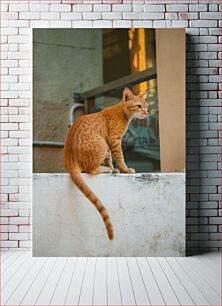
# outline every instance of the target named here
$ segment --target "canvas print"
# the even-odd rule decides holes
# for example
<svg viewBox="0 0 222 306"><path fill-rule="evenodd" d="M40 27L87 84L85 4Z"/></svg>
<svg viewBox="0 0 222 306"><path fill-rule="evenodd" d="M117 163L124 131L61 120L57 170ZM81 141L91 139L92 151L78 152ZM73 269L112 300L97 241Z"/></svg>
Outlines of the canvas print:
<svg viewBox="0 0 222 306"><path fill-rule="evenodd" d="M33 256L183 256L185 252L185 33L184 29L33 29Z"/></svg>

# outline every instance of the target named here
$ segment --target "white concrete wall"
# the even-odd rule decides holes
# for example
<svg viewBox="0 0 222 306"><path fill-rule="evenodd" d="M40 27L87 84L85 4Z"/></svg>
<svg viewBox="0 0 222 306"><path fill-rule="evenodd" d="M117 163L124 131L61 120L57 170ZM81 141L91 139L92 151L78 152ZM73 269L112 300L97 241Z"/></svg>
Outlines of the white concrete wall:
<svg viewBox="0 0 222 306"><path fill-rule="evenodd" d="M108 240L103 222L98 212L73 184L71 180L67 174L35 174L33 183L33 256L180 256L185 254L185 173L173 173L171 174L141 174L131 175L119 174L115 175L109 174L94 176L83 174L84 179L102 201L108 210L114 227L114 241Z"/></svg>

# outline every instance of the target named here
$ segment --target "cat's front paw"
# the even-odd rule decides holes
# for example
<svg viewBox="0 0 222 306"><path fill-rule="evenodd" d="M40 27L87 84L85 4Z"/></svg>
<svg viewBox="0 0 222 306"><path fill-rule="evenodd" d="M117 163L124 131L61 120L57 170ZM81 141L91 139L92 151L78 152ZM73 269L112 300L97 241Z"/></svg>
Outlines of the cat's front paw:
<svg viewBox="0 0 222 306"><path fill-rule="evenodd" d="M127 169L123 169L125 170L121 172L126 173L132 174L130 173L135 173L135 169L131 168L125 168Z"/></svg>
<svg viewBox="0 0 222 306"><path fill-rule="evenodd" d="M116 174L120 173L119 169L115 168L114 168L112 173L118 173Z"/></svg>
<svg viewBox="0 0 222 306"><path fill-rule="evenodd" d="M126 169L128 170L127 173L135 173L135 169L131 168Z"/></svg>

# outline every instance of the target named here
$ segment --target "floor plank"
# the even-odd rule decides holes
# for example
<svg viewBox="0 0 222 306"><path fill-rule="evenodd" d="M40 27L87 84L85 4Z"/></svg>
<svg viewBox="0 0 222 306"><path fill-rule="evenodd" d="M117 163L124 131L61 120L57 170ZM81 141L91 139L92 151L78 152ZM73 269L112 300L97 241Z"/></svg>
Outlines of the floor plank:
<svg viewBox="0 0 222 306"><path fill-rule="evenodd" d="M204 258L210 258L208 259L212 260L213 263L217 264L221 263L222 257L222 253L220 252L219 252L213 251L215 252L211 252L207 253L207 257L206 254L202 254L202 256L206 257Z"/></svg>
<svg viewBox="0 0 222 306"><path fill-rule="evenodd" d="M174 291L165 275L160 266L156 258L147 258L148 264L149 264L152 271L157 282L163 297L165 297L164 298L166 305L179 305L179 301Z"/></svg>
<svg viewBox="0 0 222 306"><path fill-rule="evenodd" d="M39 272L38 274L30 286L29 290L28 291L22 300L21 305L33 305L35 304L37 299L43 288L45 283L46 283L51 272L55 264L56 260L56 258L47 258L47 262Z"/></svg>
<svg viewBox="0 0 222 306"><path fill-rule="evenodd" d="M93 301L93 290L94 286L95 272L96 258L94 257L89 257L87 263L85 272L84 279L81 290L79 302L78 304L81 305L92 305Z"/></svg>
<svg viewBox="0 0 222 306"><path fill-rule="evenodd" d="M126 259L127 258L117 258L117 264L119 280L120 284L120 288L122 303L124 305L136 305L136 303L133 289L127 264Z"/></svg>
<svg viewBox="0 0 222 306"><path fill-rule="evenodd" d="M103 257L95 258L41 258L31 257L30 252L7 252L2 259L2 276L1 305L106 305L203 305L220 305L221 296L220 287L220 271L221 263L220 253L199 255L190 257L146 258L107 258Z"/></svg>
<svg viewBox="0 0 222 306"><path fill-rule="evenodd" d="M5 273L15 262L16 264L16 261L24 254L21 252L14 252L14 254L8 258L7 259L4 264L3 266L2 264L1 273Z"/></svg>
<svg viewBox="0 0 222 306"><path fill-rule="evenodd" d="M6 251L4 252L0 252L0 261L1 263L5 262L8 258L14 254L14 252L12 251Z"/></svg>
<svg viewBox="0 0 222 306"><path fill-rule="evenodd" d="M220 294L221 290L221 270L219 267L217 275L210 270L208 266L200 260L196 259L196 257L190 257L192 258L188 258L187 261L191 267L193 269L202 276L209 285L214 289L215 289L218 294Z"/></svg>
<svg viewBox="0 0 222 306"><path fill-rule="evenodd" d="M19 257L16 262L12 262L14 263L8 268L6 272L2 272L1 270L1 290L4 287L17 272L28 258L30 257L30 255L27 251L26 253Z"/></svg>
<svg viewBox="0 0 222 306"><path fill-rule="evenodd" d="M33 259L32 257L29 257L27 261L23 264L17 272L17 273L13 275L13 277L9 280L11 281L7 283L1 291L1 303L4 305L16 289L23 281L25 278L25 276L29 273L29 269L30 271L37 260L39 262L36 264L41 264L40 262L40 258L36 259L38 258Z"/></svg>
<svg viewBox="0 0 222 306"><path fill-rule="evenodd" d="M192 280L184 271L180 266L176 260L176 259L172 257L168 257L167 260L175 274L178 276L181 281L192 299L196 305L209 305L208 301L206 299L199 290L198 288Z"/></svg>
<svg viewBox="0 0 222 306"><path fill-rule="evenodd" d="M152 305L165 305L165 303L159 288L155 278L146 260L146 258L140 257L138 259L137 257L137 262L146 287L149 298Z"/></svg>
<svg viewBox="0 0 222 306"><path fill-rule="evenodd" d="M86 268L87 260L87 258L83 257L81 257L77 259L77 261L74 272L72 276L65 301L65 305L78 305L81 290L84 277Z"/></svg>
<svg viewBox="0 0 222 306"><path fill-rule="evenodd" d="M127 258L127 262L128 268L130 275L131 280L133 289L134 291L136 303L138 305L150 305L150 300L149 300L145 285L141 274L137 264L136 258L134 258L130 257L132 258Z"/></svg>
<svg viewBox="0 0 222 306"><path fill-rule="evenodd" d="M194 269L191 268L184 258L176 258L176 260L184 271L184 272L188 274L196 284L196 285L200 291L206 299L207 300L209 304L215 305L219 305L220 303L220 297L216 292L215 290L211 288L207 282L202 278L200 274L196 273Z"/></svg>
<svg viewBox="0 0 222 306"><path fill-rule="evenodd" d="M93 305L107 305L107 265L106 258L104 257L100 257L96 259L95 276L94 286L93 299Z"/></svg>
<svg viewBox="0 0 222 306"><path fill-rule="evenodd" d="M13 293L8 300L6 304L7 305L20 305L23 299L30 287L35 278L41 270L46 263L47 262L47 258L39 258L31 268L22 280L22 281L17 287Z"/></svg>
<svg viewBox="0 0 222 306"><path fill-rule="evenodd" d="M209 255L206 256L207 255L203 255L205 254L194 257L197 259L201 262L205 264L212 272L215 276L216 278L218 274L218 271L220 271L221 263L222 262L218 261L219 256L213 256L209 254Z"/></svg>
<svg viewBox="0 0 222 306"><path fill-rule="evenodd" d="M67 294L71 280L72 277L76 266L77 260L77 258L68 258L68 259L65 266L63 271L56 288L53 295L50 305L64 305Z"/></svg>
<svg viewBox="0 0 222 306"><path fill-rule="evenodd" d="M48 278L37 299L35 305L50 305L51 300L63 270L66 262L67 260L67 258L59 257L61 258L56 258L56 262L51 271Z"/></svg>
<svg viewBox="0 0 222 306"><path fill-rule="evenodd" d="M168 263L165 258L159 258L157 259L169 282L174 290L179 301L181 305L195 305L194 301L192 299L181 282Z"/></svg>
<svg viewBox="0 0 222 306"><path fill-rule="evenodd" d="M108 259L107 257L107 293L108 305L122 305L121 298L120 290L120 286L118 274L117 265L117 259L113 257L109 257Z"/></svg>

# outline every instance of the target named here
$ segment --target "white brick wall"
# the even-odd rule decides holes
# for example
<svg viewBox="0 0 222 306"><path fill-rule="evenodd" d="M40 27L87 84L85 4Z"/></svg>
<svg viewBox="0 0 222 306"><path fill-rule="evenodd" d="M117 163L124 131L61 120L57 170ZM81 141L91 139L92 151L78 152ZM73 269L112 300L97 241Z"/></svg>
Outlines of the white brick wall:
<svg viewBox="0 0 222 306"><path fill-rule="evenodd" d="M30 217L31 155L31 122L30 118L31 98L31 27L65 27L69 28L88 27L185 27L188 34L187 41L187 175L187 243L188 251L192 252L200 248L214 250L220 248L221 216L220 202L221 198L221 171L219 140L219 133L221 122L221 84L221 29L219 29L219 22L221 15L221 6L219 0L194 0L190 1L178 0L87 0L53 0L47 1L27 0L20 3L7 0L1 3L1 49L2 53L1 66L1 139L2 166L1 193L2 207L1 218L1 248L27 248L31 247L29 232L31 221Z"/></svg>

